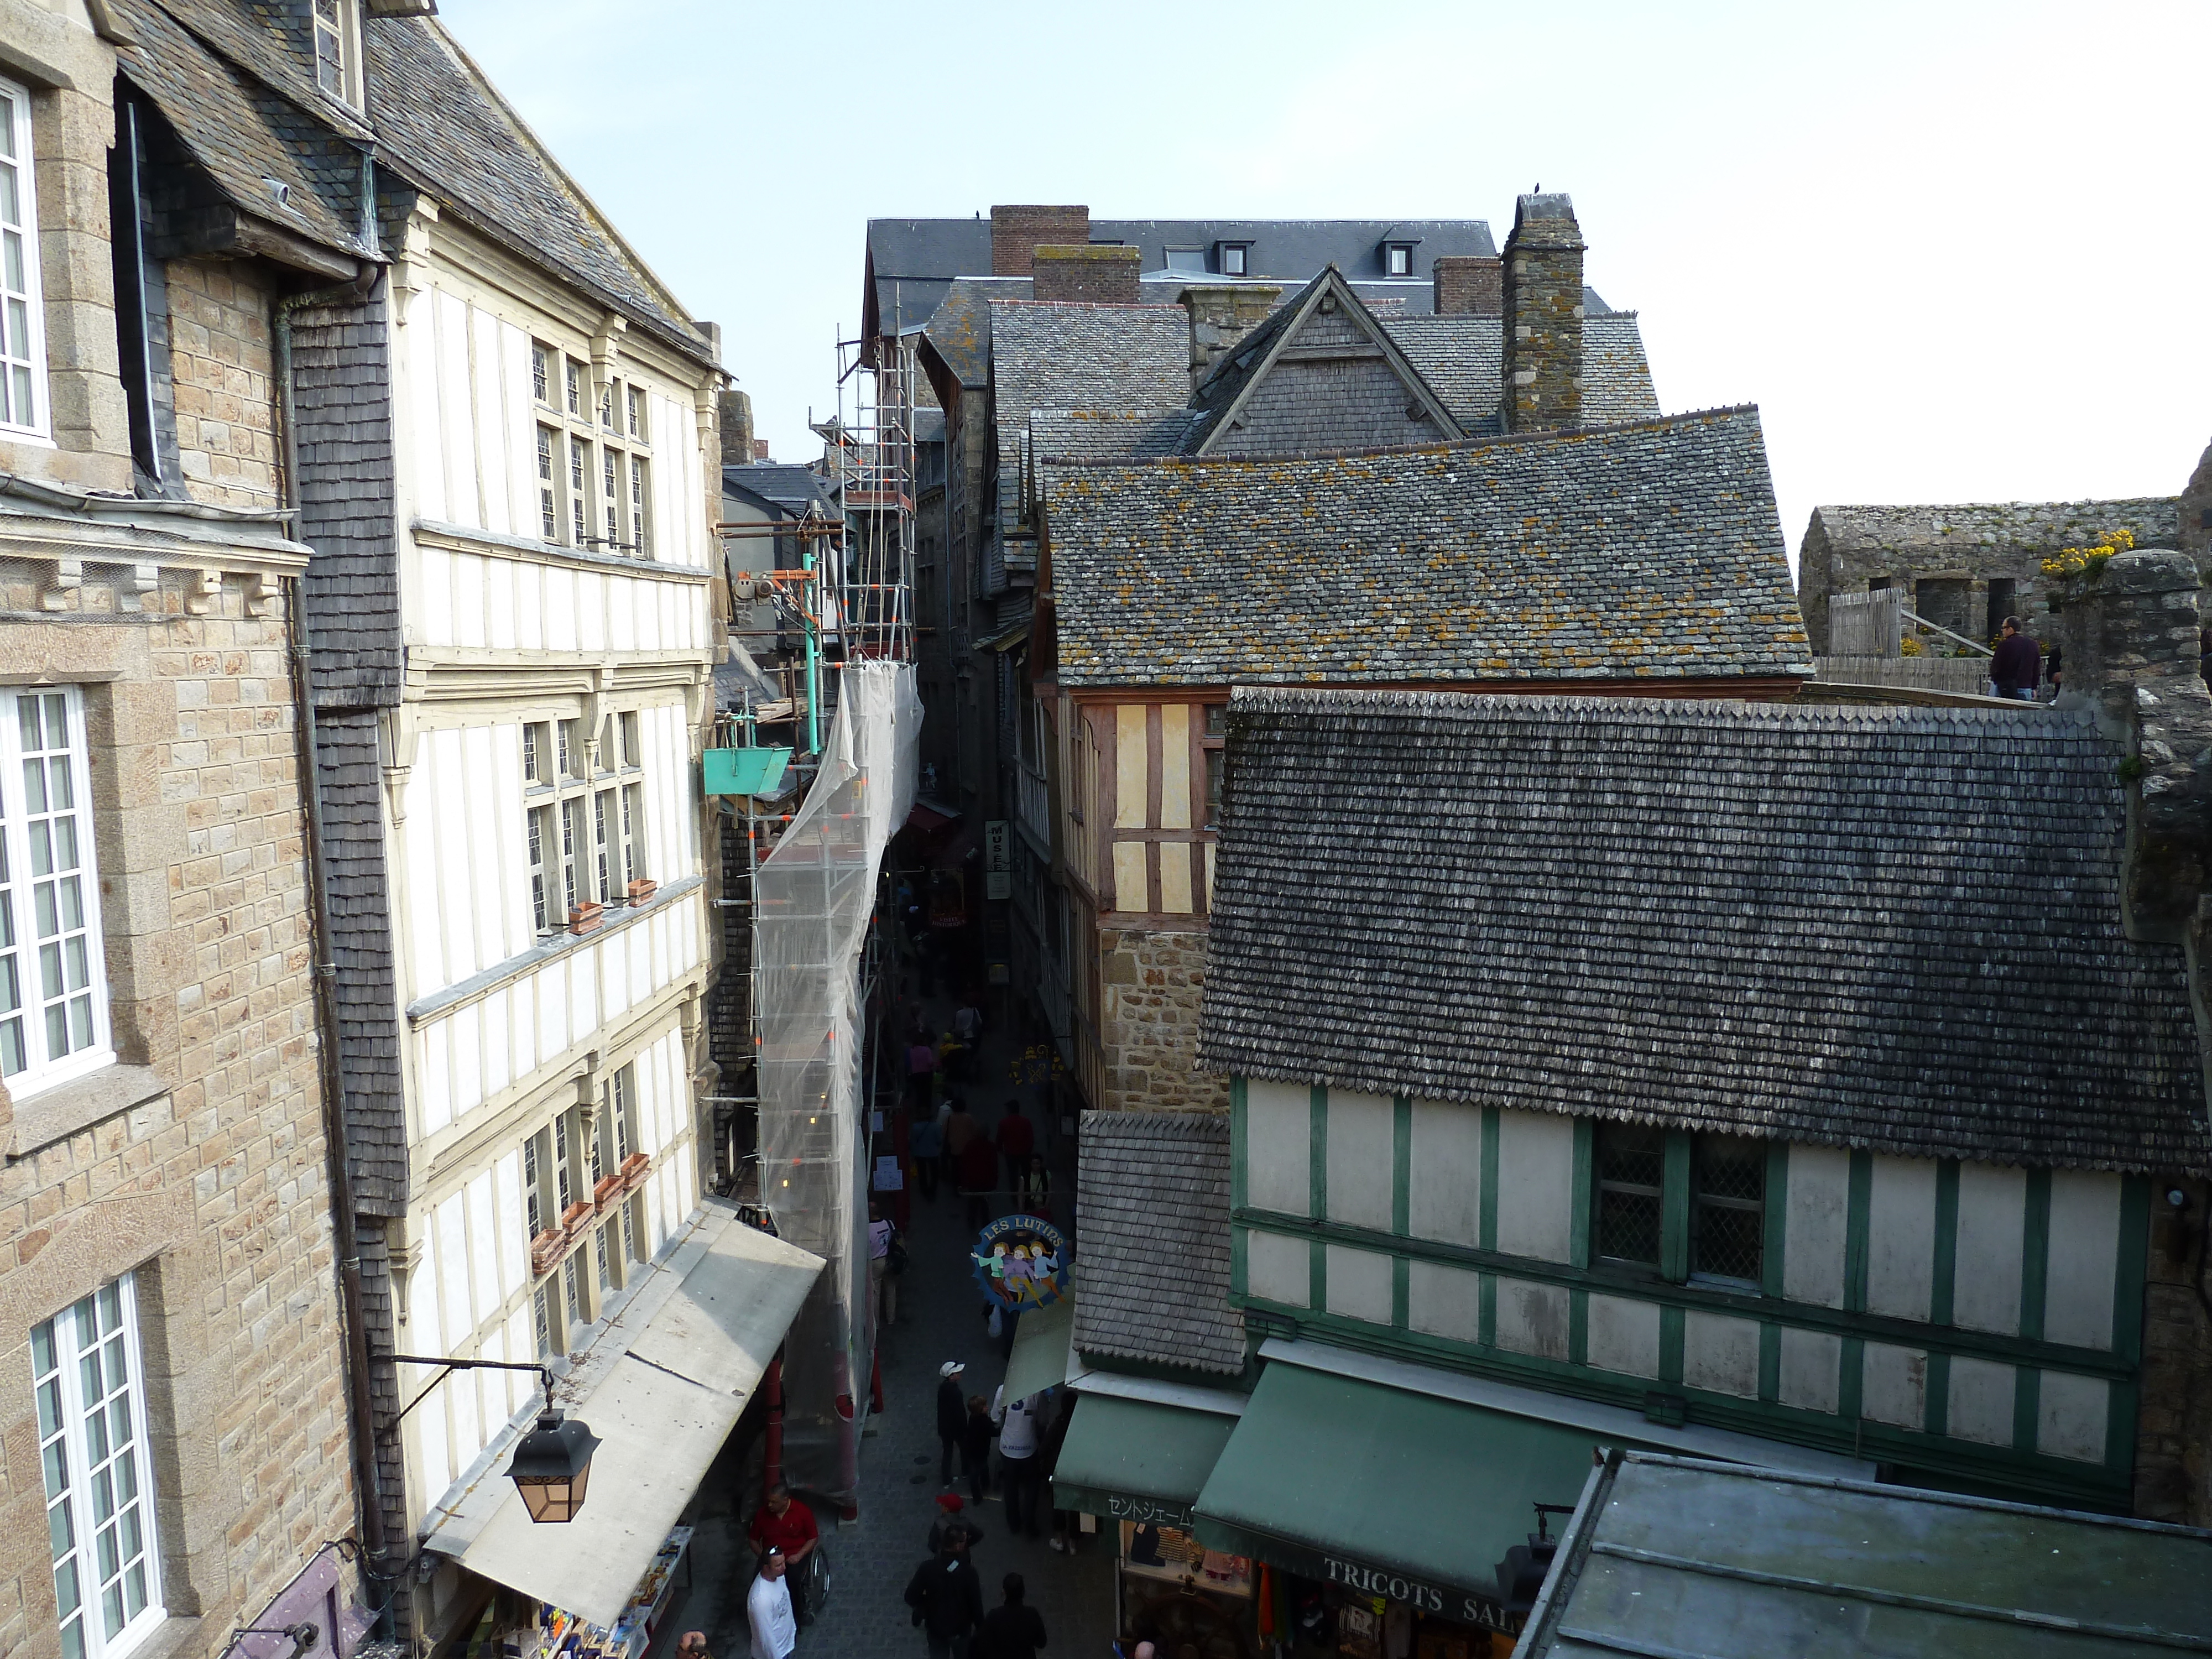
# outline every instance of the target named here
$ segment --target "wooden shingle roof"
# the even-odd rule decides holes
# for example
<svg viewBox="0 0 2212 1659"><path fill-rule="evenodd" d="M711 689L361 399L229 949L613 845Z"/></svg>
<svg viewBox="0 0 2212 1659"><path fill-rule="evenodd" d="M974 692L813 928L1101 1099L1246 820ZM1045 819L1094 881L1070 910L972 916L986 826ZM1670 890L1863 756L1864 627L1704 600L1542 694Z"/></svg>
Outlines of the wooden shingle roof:
<svg viewBox="0 0 2212 1659"><path fill-rule="evenodd" d="M1245 1345L1241 1316L1230 1304L1230 1124L1225 1116L1187 1113L1089 1112L1083 1115L1079 1153L1074 1347L1082 1353L1231 1374L1245 1367Z"/></svg>
<svg viewBox="0 0 2212 1659"><path fill-rule="evenodd" d="M1208 1070L1526 1110L1577 1114L1926 1158L2121 1170L2212 1170L2201 1061L2180 948L2130 941L2122 929L2118 880L2126 814L2117 748L2085 718L2067 714L1273 690L1235 694L1199 1054Z"/></svg>

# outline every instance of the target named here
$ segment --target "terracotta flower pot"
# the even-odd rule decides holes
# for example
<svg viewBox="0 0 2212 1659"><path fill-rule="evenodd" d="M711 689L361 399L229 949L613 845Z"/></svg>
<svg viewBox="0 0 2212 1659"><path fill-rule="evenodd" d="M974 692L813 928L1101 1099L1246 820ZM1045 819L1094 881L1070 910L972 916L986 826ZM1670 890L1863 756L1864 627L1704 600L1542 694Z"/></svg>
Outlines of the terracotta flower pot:
<svg viewBox="0 0 2212 1659"><path fill-rule="evenodd" d="M629 883L627 890L629 902L633 905L643 903L651 899L657 890L657 882L650 879L640 878Z"/></svg>
<svg viewBox="0 0 2212 1659"><path fill-rule="evenodd" d="M631 1154L624 1160L618 1173L625 1189L632 1189L641 1183L650 1167L651 1161L649 1154L639 1152Z"/></svg>
<svg viewBox="0 0 2212 1659"><path fill-rule="evenodd" d="M597 1213L593 1204L580 1203L570 1206L562 1215L562 1227L564 1236L572 1242Z"/></svg>
<svg viewBox="0 0 2212 1659"><path fill-rule="evenodd" d="M602 1212L620 1197L625 1189L625 1183L619 1171L605 1176L596 1183L593 1194L595 1208Z"/></svg>
<svg viewBox="0 0 2212 1659"><path fill-rule="evenodd" d="M531 1243L531 1261L533 1275L541 1277L551 1271L564 1255L568 1241L565 1230L555 1229L538 1234Z"/></svg>
<svg viewBox="0 0 2212 1659"><path fill-rule="evenodd" d="M604 914L603 906L597 902L588 901L574 908L571 912L568 929L572 934L580 936L595 930L601 925Z"/></svg>

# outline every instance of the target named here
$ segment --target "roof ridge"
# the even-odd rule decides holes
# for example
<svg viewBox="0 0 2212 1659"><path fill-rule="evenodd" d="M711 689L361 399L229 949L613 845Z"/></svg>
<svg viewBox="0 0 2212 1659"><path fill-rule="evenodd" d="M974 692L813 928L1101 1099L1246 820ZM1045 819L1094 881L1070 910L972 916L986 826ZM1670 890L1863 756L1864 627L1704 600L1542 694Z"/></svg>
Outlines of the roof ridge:
<svg viewBox="0 0 2212 1659"><path fill-rule="evenodd" d="M1899 707L1785 702L1746 698L1628 697L1556 693L1465 691L1445 687L1414 690L1348 686L1246 684L1231 687L1231 708L1289 713L1302 706L1442 715L1473 722L1492 721L1517 712L1595 715L1604 723L1664 723L1723 726L1764 721L1779 724L1925 729L1954 726L1964 720L1978 725L2008 724L2028 729L2054 728L2080 735L2096 735L2096 724L2088 709L2038 707L2033 709Z"/></svg>
<svg viewBox="0 0 2212 1659"><path fill-rule="evenodd" d="M1479 435L1432 444L1291 452L1245 457L1178 456L1145 459L1067 459L1056 464L1085 468L1178 466L1190 468L1273 466L1292 461L1316 461L1404 455L1444 454L1547 441L1567 443L1594 436L1613 435L1649 429L1666 429L1722 416L1758 416L1756 403L1680 412L1633 421L1529 432Z"/></svg>
<svg viewBox="0 0 2212 1659"><path fill-rule="evenodd" d="M1183 308L1178 304L1057 300L1039 300L1032 298L994 299L986 301L993 306L1054 307L1101 310L1137 310L1179 313Z"/></svg>

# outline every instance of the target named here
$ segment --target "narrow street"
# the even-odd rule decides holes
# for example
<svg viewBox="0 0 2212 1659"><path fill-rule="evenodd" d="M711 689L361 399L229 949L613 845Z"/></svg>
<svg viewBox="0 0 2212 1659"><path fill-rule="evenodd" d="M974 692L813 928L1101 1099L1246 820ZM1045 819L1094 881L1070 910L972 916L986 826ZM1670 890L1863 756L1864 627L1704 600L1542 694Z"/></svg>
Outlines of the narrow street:
<svg viewBox="0 0 2212 1659"><path fill-rule="evenodd" d="M899 1280L898 1321L882 1343L884 1411L871 1419L863 1444L859 1519L836 1525L834 1505L802 1492L821 1522L833 1573L829 1604L800 1636L798 1653L848 1659L921 1659L926 1649L902 1595L910 1575L923 1558L940 1487L934 1404L939 1364L950 1358L964 1363L963 1389L990 1399L1004 1375L1003 1343L990 1340L970 1270L961 1200L948 1182L930 1200L914 1194L908 1271ZM988 1501L966 1510L984 1534L973 1551L988 1608L999 1605L1005 1574L1018 1571L1049 1634L1048 1653L1103 1658L1114 1637L1112 1544L1109 1533L1077 1534L1074 1556L1054 1552L1043 1539L1009 1538L995 1486ZM653 1652L664 1655L684 1630L704 1629L714 1659L743 1659L749 1648L743 1597L752 1570L743 1522L759 1497L759 1446L747 1452L741 1481L732 1469L733 1508L701 1519L690 1597L664 1625ZM1023 1036L1003 1024L987 1031L971 1082L953 1084L986 1127L995 1127L1008 1099L1018 1093L1038 1130L1054 1176L1054 1221L1065 1230L1073 1222L1074 1141L1040 1117L1039 1090L1011 1084ZM954 1001L941 995L926 1004L936 1030L949 1024ZM1012 1206L1003 1193L994 1199L994 1216ZM897 1011L902 1026L910 1001Z"/></svg>

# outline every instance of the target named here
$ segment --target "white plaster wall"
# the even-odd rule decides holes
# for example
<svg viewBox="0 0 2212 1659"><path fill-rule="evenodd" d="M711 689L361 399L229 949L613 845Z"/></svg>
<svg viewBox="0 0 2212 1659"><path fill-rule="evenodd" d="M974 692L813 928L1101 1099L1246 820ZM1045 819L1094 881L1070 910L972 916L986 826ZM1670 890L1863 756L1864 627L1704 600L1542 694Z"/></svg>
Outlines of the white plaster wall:
<svg viewBox="0 0 2212 1659"><path fill-rule="evenodd" d="M1246 1085L1246 1197L1252 1207L1300 1216L1311 1214L1311 1111L1310 1090L1303 1085L1290 1085L1255 1079Z"/></svg>
<svg viewBox="0 0 2212 1659"><path fill-rule="evenodd" d="M521 952L535 936L529 911L519 724L422 732L406 796L407 890L404 899L415 970L410 1000L433 994Z"/></svg>
<svg viewBox="0 0 2212 1659"><path fill-rule="evenodd" d="M1954 1355L1950 1361L1947 1411L1947 1435L1982 1444L2008 1447L2013 1442L2016 1381L2016 1369L2008 1364Z"/></svg>
<svg viewBox="0 0 2212 1659"><path fill-rule="evenodd" d="M1571 1259L1574 1119L1564 1116L1507 1111L1499 1115L1497 1249L1507 1254L1563 1263Z"/></svg>
<svg viewBox="0 0 2212 1659"><path fill-rule="evenodd" d="M2119 1176L2102 1172L2059 1170L2052 1172L2043 1335L2046 1340L2102 1350L2112 1347L2122 1187ZM2139 1253L2145 1243L2137 1239L2132 1246Z"/></svg>
<svg viewBox="0 0 2212 1659"><path fill-rule="evenodd" d="M1867 1267L1867 1301L1871 1312L1924 1322L1929 1316L1932 1288L1937 1165L1933 1160L1906 1160L1876 1155L1872 1160L1869 1210Z"/></svg>
<svg viewBox="0 0 2212 1659"><path fill-rule="evenodd" d="M1248 1233L1246 1260L1248 1294L1291 1307L1308 1307L1310 1298L1310 1252L1306 1240L1256 1230Z"/></svg>
<svg viewBox="0 0 2212 1659"><path fill-rule="evenodd" d="M1788 1152L1784 1263L1784 1294L1788 1299L1833 1308L1844 1306L1850 1155L1840 1150L1792 1146Z"/></svg>
<svg viewBox="0 0 2212 1659"><path fill-rule="evenodd" d="M1480 1340L1480 1273L1419 1260L1409 1262L1408 1285L1408 1324L1413 1330L1469 1344Z"/></svg>
<svg viewBox="0 0 2212 1659"><path fill-rule="evenodd" d="M1650 1378L1658 1375L1661 1308L1656 1304L1593 1293L1588 1299L1587 1356L1589 1364L1598 1369Z"/></svg>
<svg viewBox="0 0 2212 1659"><path fill-rule="evenodd" d="M1479 1108L1415 1099L1411 1115L1408 1225L1413 1237L1471 1247L1480 1246L1482 1115Z"/></svg>
<svg viewBox="0 0 2212 1659"><path fill-rule="evenodd" d="M2022 1278L2026 1173L2018 1169L1961 1163L1954 1257L1954 1322L1963 1328L2011 1335L2018 1332ZM2011 1437L2007 1416L2006 1443Z"/></svg>
<svg viewBox="0 0 2212 1659"><path fill-rule="evenodd" d="M1759 1377L1759 1328L1758 1322L1689 1310L1685 1316L1683 1352L1683 1382L1685 1386L1748 1398L1757 1398Z"/></svg>
<svg viewBox="0 0 2212 1659"><path fill-rule="evenodd" d="M1388 1232L1391 1225L1394 1188L1394 1103L1389 1097L1331 1089L1328 1102L1326 1196L1329 1219Z"/></svg>
<svg viewBox="0 0 2212 1659"><path fill-rule="evenodd" d="M1496 1300L1497 1342L1500 1348L1565 1362L1569 1356L1570 1299L1566 1288L1503 1277L1498 1279Z"/></svg>
<svg viewBox="0 0 2212 1659"><path fill-rule="evenodd" d="M708 592L704 584L614 570L582 569L530 557L527 554L421 545L415 552L421 616L410 637L426 647L514 649L567 653L608 649L622 653L697 652L708 647Z"/></svg>
<svg viewBox="0 0 2212 1659"><path fill-rule="evenodd" d="M1842 1339L1835 1334L1784 1327L1780 1333L1778 1397L1783 1405L1831 1414L1838 1411Z"/></svg>
<svg viewBox="0 0 2212 1659"><path fill-rule="evenodd" d="M1863 1346L1861 1411L1867 1419L1917 1430L1923 1425L1927 1358L1923 1351L1869 1342Z"/></svg>
<svg viewBox="0 0 2212 1659"><path fill-rule="evenodd" d="M1386 1255L1331 1243L1325 1247L1327 1311L1389 1327L1392 1320L1392 1258Z"/></svg>

